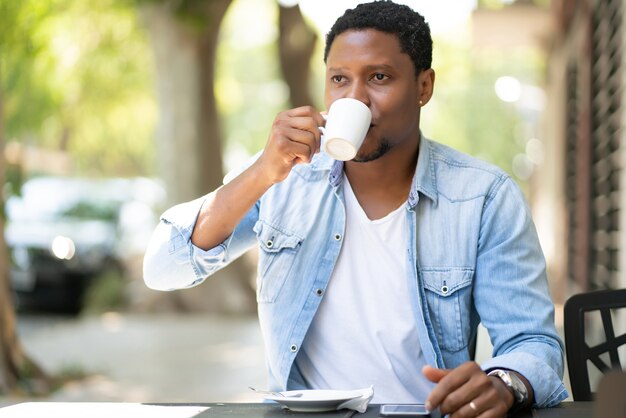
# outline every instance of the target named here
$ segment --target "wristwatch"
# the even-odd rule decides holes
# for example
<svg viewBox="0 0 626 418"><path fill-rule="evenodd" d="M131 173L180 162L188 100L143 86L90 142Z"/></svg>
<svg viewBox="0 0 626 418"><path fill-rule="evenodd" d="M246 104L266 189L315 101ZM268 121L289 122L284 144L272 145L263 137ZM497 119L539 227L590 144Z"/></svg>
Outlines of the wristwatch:
<svg viewBox="0 0 626 418"><path fill-rule="evenodd" d="M508 370L499 369L495 369L488 372L488 376L494 376L500 379L514 396L514 404L511 410L516 410L521 407L525 406L529 398L528 390L526 386L516 374Z"/></svg>

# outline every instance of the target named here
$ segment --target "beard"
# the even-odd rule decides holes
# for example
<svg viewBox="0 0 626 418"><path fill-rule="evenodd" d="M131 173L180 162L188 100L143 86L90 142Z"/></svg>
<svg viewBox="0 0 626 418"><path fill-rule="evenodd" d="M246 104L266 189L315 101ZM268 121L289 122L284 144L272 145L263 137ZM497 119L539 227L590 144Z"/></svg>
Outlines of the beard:
<svg viewBox="0 0 626 418"><path fill-rule="evenodd" d="M381 157L387 153L392 147L390 143L386 138L382 138L376 150L368 154L362 155L357 155L352 161L360 163L364 163L372 161L377 159Z"/></svg>

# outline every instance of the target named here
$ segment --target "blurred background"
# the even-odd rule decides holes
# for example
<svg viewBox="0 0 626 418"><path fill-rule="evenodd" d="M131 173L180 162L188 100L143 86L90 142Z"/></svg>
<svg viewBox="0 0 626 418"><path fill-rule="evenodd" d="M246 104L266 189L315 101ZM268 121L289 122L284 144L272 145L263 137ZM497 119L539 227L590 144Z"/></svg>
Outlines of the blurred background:
<svg viewBox="0 0 626 418"><path fill-rule="evenodd" d="M263 349L256 320L253 252L195 289L160 294L144 287L141 275L142 253L161 212L171 205L203 195L221 184L222 177L264 146L274 116L283 109L308 104L323 110L323 38L336 18L359 1L271 0L100 0L89 2L66 0L0 0L0 180L4 213L4 245L0 245L0 406L29 399L159 402L260 401L246 386L265 387ZM562 305L570 294L594 289L626 287L626 235L622 193L626 113L625 109L624 0L418 0L405 2L427 17L434 39L435 96L422 113L424 135L491 162L509 172L528 196L547 261L558 330L562 329ZM480 338L478 359L490 356L488 338Z"/></svg>

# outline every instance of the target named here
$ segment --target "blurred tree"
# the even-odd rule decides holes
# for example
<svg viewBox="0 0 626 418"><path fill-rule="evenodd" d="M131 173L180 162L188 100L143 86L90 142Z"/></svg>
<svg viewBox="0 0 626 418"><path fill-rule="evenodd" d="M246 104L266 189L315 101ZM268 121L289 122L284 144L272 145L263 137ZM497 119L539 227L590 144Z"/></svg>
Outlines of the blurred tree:
<svg viewBox="0 0 626 418"><path fill-rule="evenodd" d="M223 143L215 93L217 42L222 22L231 0L186 0L174 2L167 0L139 0L142 17L151 35L156 64L160 109L160 118L156 135L160 173L164 179L171 205L193 199L221 185L223 174ZM309 92L310 60L316 45L316 35L306 24L298 6L288 8L279 5L279 26L278 49L283 76L289 87L291 103L295 106L313 103ZM249 286L250 269L244 261L234 264L206 283L201 290L176 292L176 297L169 297L178 310L195 309L209 309L223 312L248 307L251 311L254 305ZM238 63L244 72L251 73L253 58L246 54L246 60ZM230 87L224 94L232 97L236 90L233 85L242 83L241 79L223 82ZM234 116L239 127L246 117L240 109ZM226 77L232 76L238 69L229 64ZM243 28L244 22L235 22L240 33L254 28ZM245 87L250 97L255 93L251 87ZM256 75L264 70L259 68L252 72ZM220 277L230 275L236 276L224 280ZM268 130L261 124L264 137ZM242 304L242 299L250 301ZM259 114L258 108L252 111Z"/></svg>
<svg viewBox="0 0 626 418"><path fill-rule="evenodd" d="M457 39L450 41L441 38L435 39L434 64L437 78L434 97L424 109L422 130L426 135L462 151L497 165L513 176L523 189L527 189L527 179L518 176L513 167L516 156L524 154L527 141L533 137L514 103L505 103L497 97L494 85L497 79L504 75L513 75L530 84L537 83L537 78L543 65L541 55L535 52L523 49L509 49L505 51L487 50L477 50Z"/></svg>
<svg viewBox="0 0 626 418"><path fill-rule="evenodd" d="M220 126L214 92L214 70L218 36L221 22L232 0L139 0L143 19L150 32L156 64L158 97L160 111L156 134L159 171L165 183L170 204L191 200L218 187L223 178Z"/></svg>
<svg viewBox="0 0 626 418"><path fill-rule="evenodd" d="M224 20L220 33L215 84L217 101L224 130L224 166L227 171L241 167L250 156L263 148L266 143L271 124L277 113L290 107L289 88L282 76L279 55L279 8L276 0L236 0L231 6Z"/></svg>
<svg viewBox="0 0 626 418"><path fill-rule="evenodd" d="M216 54L221 23L232 0L138 0L141 14L151 36L155 59L160 112L156 135L159 171L167 190L169 203L173 204L194 199L221 185L223 176L221 130L214 89ZM159 298L172 304L174 309L181 311L201 310L224 313L250 313L255 311L254 294L250 285L250 266L241 259L220 272L200 288L190 292L182 290Z"/></svg>
<svg viewBox="0 0 626 418"><path fill-rule="evenodd" d="M279 55L283 77L289 88L291 106L296 107L315 104L310 92L311 61L317 42L317 35L306 23L298 4L292 7L286 7L279 3Z"/></svg>
<svg viewBox="0 0 626 418"><path fill-rule="evenodd" d="M64 151L71 155L77 173L86 175L127 176L145 175L150 173L153 164L152 138L156 115L152 89L153 72L147 36L137 23L136 11L130 0L100 0L94 3L76 2L69 0L54 0L56 7L47 18L41 34L47 40L48 56L54 67L45 77L56 98L55 109L41 125L41 144L49 148Z"/></svg>
<svg viewBox="0 0 626 418"><path fill-rule="evenodd" d="M5 69L2 82L5 93L6 140L32 149L59 152L71 157L70 171L61 174L80 174L94 176L130 176L150 174L153 156L151 143L157 107L153 103L151 64L148 42L136 21L134 4L127 0L103 0L93 3L75 2L71 0L31 1L23 20L30 28L30 38L17 40L13 47L20 52ZM45 173L53 167L53 160L40 166L27 167L29 175Z"/></svg>
<svg viewBox="0 0 626 418"><path fill-rule="evenodd" d="M47 376L25 353L20 343L16 330L16 321L10 284L8 254L5 241L4 234L0 234L0 393L21 392L29 393L45 391L49 389ZM0 14L5 22L11 22L11 24L0 25L0 81L6 68L10 67L12 63L19 62L24 63L29 57L20 46L31 44L32 27L38 19L38 10L33 1L28 0L17 2L10 0L0 0ZM2 84L0 84L0 185L4 185L4 170L5 166L4 155L4 105ZM4 231L4 213L3 209L0 214L0 231Z"/></svg>

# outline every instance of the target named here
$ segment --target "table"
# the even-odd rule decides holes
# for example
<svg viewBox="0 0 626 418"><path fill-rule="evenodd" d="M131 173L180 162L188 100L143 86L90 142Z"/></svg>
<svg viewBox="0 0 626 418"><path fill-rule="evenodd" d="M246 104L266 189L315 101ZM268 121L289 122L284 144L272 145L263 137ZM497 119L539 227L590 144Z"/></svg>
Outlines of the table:
<svg viewBox="0 0 626 418"><path fill-rule="evenodd" d="M210 404L211 408L193 418L219 417L236 418L252 417L265 418L294 417L315 418L379 418L379 405L371 404L365 413L359 414L354 411L341 411L322 413L310 413L294 412L284 409L277 405L271 404ZM540 409L523 412L515 415L514 418L592 418L593 408L593 402L564 402L557 407L545 409Z"/></svg>
<svg viewBox="0 0 626 418"><path fill-rule="evenodd" d="M378 418L379 405L371 404L365 413L359 414L353 411L345 410L323 413L309 413L295 412L282 408L279 404L261 403L217 403L195 404L152 404L100 402L87 403L83 402L25 402L0 409L0 418L79 418L124 418L128 417L137 418L145 417L156 418L272 418L340 418ZM593 410L593 402L565 402L555 408L532 410L517 414L514 418L592 418Z"/></svg>

